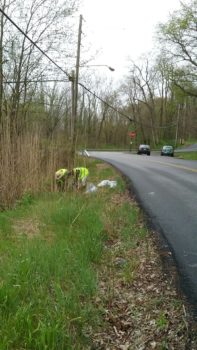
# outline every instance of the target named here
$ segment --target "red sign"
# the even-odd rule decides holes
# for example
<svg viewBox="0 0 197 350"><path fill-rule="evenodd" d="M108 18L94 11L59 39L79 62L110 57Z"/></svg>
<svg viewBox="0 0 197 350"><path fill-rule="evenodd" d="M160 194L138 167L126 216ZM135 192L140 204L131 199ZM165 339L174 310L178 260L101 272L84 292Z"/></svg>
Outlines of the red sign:
<svg viewBox="0 0 197 350"><path fill-rule="evenodd" d="M131 138L135 138L136 136L136 132L132 131L131 130L128 134Z"/></svg>

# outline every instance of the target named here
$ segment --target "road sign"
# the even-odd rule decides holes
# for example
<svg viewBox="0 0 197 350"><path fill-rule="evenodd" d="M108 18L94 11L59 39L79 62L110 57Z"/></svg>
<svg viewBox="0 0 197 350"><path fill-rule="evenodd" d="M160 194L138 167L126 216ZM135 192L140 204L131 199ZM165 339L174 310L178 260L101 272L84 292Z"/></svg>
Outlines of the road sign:
<svg viewBox="0 0 197 350"><path fill-rule="evenodd" d="M135 138L136 136L136 132L132 131L131 130L128 134L131 138Z"/></svg>

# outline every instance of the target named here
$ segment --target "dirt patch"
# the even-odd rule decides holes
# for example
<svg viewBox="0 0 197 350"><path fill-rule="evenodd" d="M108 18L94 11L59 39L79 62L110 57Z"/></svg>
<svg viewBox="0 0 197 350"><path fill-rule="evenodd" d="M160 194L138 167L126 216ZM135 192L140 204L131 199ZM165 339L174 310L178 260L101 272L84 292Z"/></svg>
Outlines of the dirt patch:
<svg viewBox="0 0 197 350"><path fill-rule="evenodd" d="M99 163L97 164L96 165L97 169L102 170L104 169L111 168L111 165L110 165L106 163L107 164L103 163Z"/></svg>
<svg viewBox="0 0 197 350"><path fill-rule="evenodd" d="M30 218L28 219L27 219L15 221L13 226L15 231L17 235L25 235L29 238L31 239L32 238L39 235L40 231L40 223L34 219Z"/></svg>
<svg viewBox="0 0 197 350"><path fill-rule="evenodd" d="M121 193L115 193L117 194L113 194L111 201L113 204L117 205L121 205L126 202L130 202L130 198L129 194L122 195Z"/></svg>

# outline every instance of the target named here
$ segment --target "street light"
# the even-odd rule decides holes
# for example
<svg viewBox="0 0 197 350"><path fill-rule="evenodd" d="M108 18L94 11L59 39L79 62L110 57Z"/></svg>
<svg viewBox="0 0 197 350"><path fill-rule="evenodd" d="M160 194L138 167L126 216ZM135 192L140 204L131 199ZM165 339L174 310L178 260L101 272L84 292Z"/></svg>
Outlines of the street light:
<svg viewBox="0 0 197 350"><path fill-rule="evenodd" d="M80 68L83 67L106 67L111 71L115 71L115 69L110 66L103 64L97 64L95 65L91 65L79 66Z"/></svg>

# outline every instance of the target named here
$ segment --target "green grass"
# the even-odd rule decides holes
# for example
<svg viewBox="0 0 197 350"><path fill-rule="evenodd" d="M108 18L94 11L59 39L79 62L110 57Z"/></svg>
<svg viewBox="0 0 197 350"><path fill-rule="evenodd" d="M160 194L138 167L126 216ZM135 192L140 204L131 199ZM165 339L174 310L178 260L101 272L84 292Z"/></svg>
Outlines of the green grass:
<svg viewBox="0 0 197 350"><path fill-rule="evenodd" d="M178 158L189 160L197 160L197 152L193 151L195 152L179 152L175 153L175 156Z"/></svg>
<svg viewBox="0 0 197 350"><path fill-rule="evenodd" d="M6 219L5 213L0 216L2 238L6 238L1 251L3 258L1 266L1 288L0 297L2 310L0 318L0 322L3 327L0 333L0 349L72 349L77 329L79 339L75 342L80 344L83 337L83 326L88 322L94 323L94 312L91 299L96 289L96 276L92 266L98 263L102 253L103 227L99 217L102 209L101 201L97 198L86 198L79 196L62 197L60 202L57 196L49 195L32 206L28 215L23 213L19 209L18 224L21 220L20 228L24 225L24 231L13 233L10 226L11 212ZM26 231L31 214L31 226L32 218L40 222L39 234L32 238L27 238ZM12 214L16 218L16 211ZM85 297L86 303L82 305Z"/></svg>
<svg viewBox="0 0 197 350"><path fill-rule="evenodd" d="M103 247L108 237L106 211L110 216L110 227L113 227L115 233L120 232L126 244L131 244L131 226L133 227L132 234L135 238L144 234L136 225L138 214L129 204L114 205L110 206L112 194L118 194L124 191L125 186L122 180L111 167L98 168L99 162L93 161L88 164L92 176L90 180L94 183L103 179L118 179L118 185L116 189L110 189L104 188L95 193L87 195L83 193L68 193L64 194L54 193L43 194L33 199L28 193L18 204L15 209L0 213L0 235L1 241L0 254L1 258L0 271L0 350L41 350L45 349L54 350L86 349L91 340L88 334L89 327L94 327L101 322L100 312L94 305L94 301L97 291L97 271L102 259Z"/></svg>

